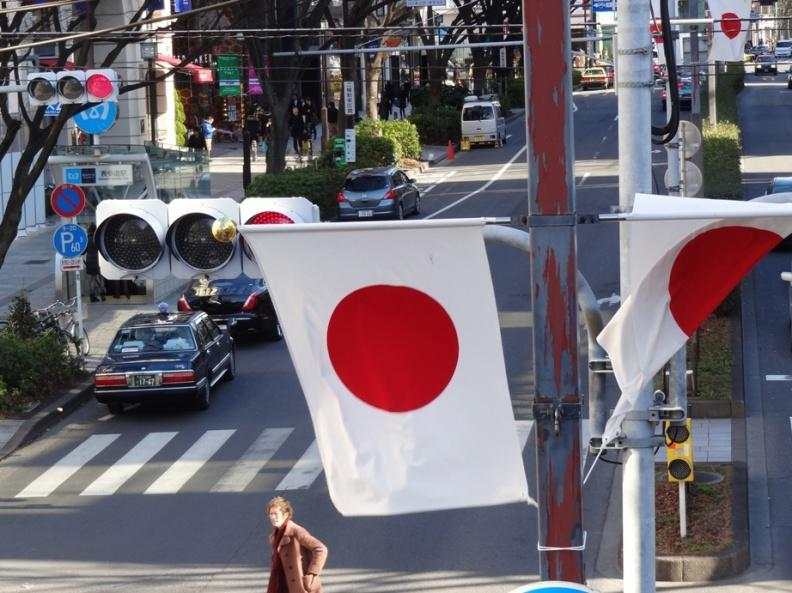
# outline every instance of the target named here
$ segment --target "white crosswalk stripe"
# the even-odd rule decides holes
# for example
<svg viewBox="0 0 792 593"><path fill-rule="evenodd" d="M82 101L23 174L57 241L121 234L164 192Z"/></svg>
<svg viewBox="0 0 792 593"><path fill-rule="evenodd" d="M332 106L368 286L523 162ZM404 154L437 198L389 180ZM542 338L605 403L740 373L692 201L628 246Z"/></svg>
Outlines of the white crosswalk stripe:
<svg viewBox="0 0 792 593"><path fill-rule="evenodd" d="M273 428L264 430L236 464L230 468L211 490L213 492L243 492L260 471L270 460L277 450L281 447L293 430L292 428Z"/></svg>
<svg viewBox="0 0 792 593"><path fill-rule="evenodd" d="M156 432L149 434L84 490L80 496L90 496L109 495L113 494L138 471L158 452L171 440L176 436L177 432Z"/></svg>
<svg viewBox="0 0 792 593"><path fill-rule="evenodd" d="M144 493L149 494L172 494L179 491L221 447L236 430L208 430L189 448L185 454L170 466Z"/></svg>
<svg viewBox="0 0 792 593"><path fill-rule="evenodd" d="M23 490L17 494L15 498L47 497L62 484L78 471L82 467L118 438L121 434L102 434L91 436L68 454L57 462L40 476L32 482Z"/></svg>
<svg viewBox="0 0 792 593"><path fill-rule="evenodd" d="M290 471L277 486L275 490L297 490L309 488L314 481L323 470L316 441L314 440L302 456L295 464Z"/></svg>

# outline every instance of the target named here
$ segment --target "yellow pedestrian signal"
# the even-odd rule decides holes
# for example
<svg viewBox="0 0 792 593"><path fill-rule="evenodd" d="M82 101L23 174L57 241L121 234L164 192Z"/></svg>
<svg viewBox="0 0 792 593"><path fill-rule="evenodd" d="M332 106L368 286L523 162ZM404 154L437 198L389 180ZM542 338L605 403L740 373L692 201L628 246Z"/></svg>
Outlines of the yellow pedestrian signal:
<svg viewBox="0 0 792 593"><path fill-rule="evenodd" d="M667 455L667 469L669 482L689 482L694 480L693 452L692 420L688 418L684 423L678 423L664 422L664 430Z"/></svg>

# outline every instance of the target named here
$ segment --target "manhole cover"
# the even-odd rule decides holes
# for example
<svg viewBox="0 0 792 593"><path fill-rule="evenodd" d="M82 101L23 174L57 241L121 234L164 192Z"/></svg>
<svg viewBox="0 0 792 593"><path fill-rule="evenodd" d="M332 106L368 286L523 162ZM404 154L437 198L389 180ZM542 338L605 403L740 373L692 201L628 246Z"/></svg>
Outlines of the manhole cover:
<svg viewBox="0 0 792 593"><path fill-rule="evenodd" d="M49 263L50 259L33 259L35 260L31 260L25 261L23 265L37 265Z"/></svg>

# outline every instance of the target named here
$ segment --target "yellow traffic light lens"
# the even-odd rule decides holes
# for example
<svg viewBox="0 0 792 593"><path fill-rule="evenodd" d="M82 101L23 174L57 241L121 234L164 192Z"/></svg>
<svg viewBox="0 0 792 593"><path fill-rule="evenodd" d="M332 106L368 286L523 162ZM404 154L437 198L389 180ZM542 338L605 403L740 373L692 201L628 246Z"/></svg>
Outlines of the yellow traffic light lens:
<svg viewBox="0 0 792 593"><path fill-rule="evenodd" d="M678 459L674 459L668 465L668 472L673 478L680 481L684 480L690 476L692 469L686 460Z"/></svg>
<svg viewBox="0 0 792 593"><path fill-rule="evenodd" d="M65 76L58 81L58 91L61 96L69 100L74 100L80 98L84 92L84 87L81 81L72 76Z"/></svg>
<svg viewBox="0 0 792 593"><path fill-rule="evenodd" d="M690 436L690 432L686 425L669 424L666 429L666 434L667 442L672 443L684 443Z"/></svg>
<svg viewBox="0 0 792 593"><path fill-rule="evenodd" d="M35 78L28 83L28 92L31 97L38 101L47 101L55 95L55 89L50 81L44 78Z"/></svg>

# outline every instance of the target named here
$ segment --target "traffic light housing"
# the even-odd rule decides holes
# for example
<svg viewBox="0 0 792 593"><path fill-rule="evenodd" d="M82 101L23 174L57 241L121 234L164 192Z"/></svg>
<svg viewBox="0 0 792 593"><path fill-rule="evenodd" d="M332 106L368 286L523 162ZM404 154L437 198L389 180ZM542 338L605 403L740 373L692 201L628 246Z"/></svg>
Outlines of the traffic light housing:
<svg viewBox="0 0 792 593"><path fill-rule="evenodd" d="M689 417L682 423L664 422L664 430L667 458L667 474L670 482L689 482L694 480L694 471L692 421Z"/></svg>
<svg viewBox="0 0 792 593"><path fill-rule="evenodd" d="M120 80L116 71L111 69L92 69L85 71L85 82L87 102L92 103L98 103L110 101L117 102L119 93Z"/></svg>
<svg viewBox="0 0 792 593"><path fill-rule="evenodd" d="M85 86L86 74L84 71L74 70L61 71L56 74L58 99L61 104L79 104L87 102L87 95Z"/></svg>
<svg viewBox="0 0 792 593"><path fill-rule="evenodd" d="M58 103L59 99L57 91L57 77L55 72L34 72L27 75L27 92L30 106L39 106L54 105Z"/></svg>

